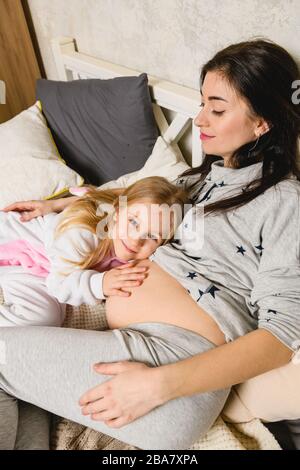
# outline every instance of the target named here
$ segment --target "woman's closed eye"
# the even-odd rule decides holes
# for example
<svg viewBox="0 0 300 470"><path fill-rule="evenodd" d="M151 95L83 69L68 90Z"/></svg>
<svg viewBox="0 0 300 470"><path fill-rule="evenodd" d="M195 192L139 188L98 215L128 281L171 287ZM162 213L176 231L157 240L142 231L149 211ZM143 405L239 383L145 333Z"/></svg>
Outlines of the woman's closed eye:
<svg viewBox="0 0 300 470"><path fill-rule="evenodd" d="M224 114L225 111L220 111L212 110L211 112L216 115L220 116Z"/></svg>
<svg viewBox="0 0 300 470"><path fill-rule="evenodd" d="M219 111L213 109L209 110L215 115L220 116L223 114L224 114L225 110ZM206 104L202 103L198 106L203 109L205 105Z"/></svg>

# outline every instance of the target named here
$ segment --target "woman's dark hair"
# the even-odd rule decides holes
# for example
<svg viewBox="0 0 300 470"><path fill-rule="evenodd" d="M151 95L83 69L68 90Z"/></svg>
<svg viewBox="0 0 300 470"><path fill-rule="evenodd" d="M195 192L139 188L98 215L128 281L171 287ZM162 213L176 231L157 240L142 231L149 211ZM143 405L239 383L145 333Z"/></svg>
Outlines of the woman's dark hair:
<svg viewBox="0 0 300 470"><path fill-rule="evenodd" d="M291 174L300 179L300 172L297 166L299 155L298 141L300 133L300 104L291 98L295 91L292 87L294 81L300 79L300 74L297 64L287 51L278 45L268 40L256 39L256 40L230 45L216 54L213 58L204 65L201 72L200 85L202 87L207 72L220 72L239 95L246 100L252 113L263 118L270 125L270 130L261 137L254 149L250 151L255 142L247 143L235 151L230 163L233 168L241 168L262 161L262 178L251 182L240 195L215 202L205 207L205 212L223 211L241 206L250 201ZM210 171L212 163L221 157L213 155L205 155L202 163L199 167L186 171L184 175L200 173L200 181L203 181Z"/></svg>

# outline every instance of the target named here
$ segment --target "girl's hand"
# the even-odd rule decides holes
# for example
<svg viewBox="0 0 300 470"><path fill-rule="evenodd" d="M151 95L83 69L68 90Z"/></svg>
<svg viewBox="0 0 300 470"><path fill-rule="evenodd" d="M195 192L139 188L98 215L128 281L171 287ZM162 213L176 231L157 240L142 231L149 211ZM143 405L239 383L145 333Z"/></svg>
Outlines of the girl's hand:
<svg viewBox="0 0 300 470"><path fill-rule="evenodd" d="M134 266L130 263L128 263L119 267L111 269L104 274L102 282L103 292L106 297L113 296L118 296L127 297L131 295L131 293L128 288L138 287L142 284L146 276L147 267L142 267Z"/></svg>
<svg viewBox="0 0 300 470"><path fill-rule="evenodd" d="M4 208L3 212L15 211L21 213L20 221L25 222L29 221L34 218L45 215L52 212L60 212L66 208L77 197L71 197L67 198L63 198L55 200L48 200L34 201L36 200L28 201L23 201L14 203Z"/></svg>
<svg viewBox="0 0 300 470"><path fill-rule="evenodd" d="M82 415L90 415L91 419L97 421L102 421L108 426L112 428L119 428L150 412L154 408L164 403L168 399L162 399L163 393L161 368L151 368L142 363L125 361L116 363L102 363L93 365L96 372L103 375L113 375L113 378L87 391L80 399L79 404L82 408Z"/></svg>

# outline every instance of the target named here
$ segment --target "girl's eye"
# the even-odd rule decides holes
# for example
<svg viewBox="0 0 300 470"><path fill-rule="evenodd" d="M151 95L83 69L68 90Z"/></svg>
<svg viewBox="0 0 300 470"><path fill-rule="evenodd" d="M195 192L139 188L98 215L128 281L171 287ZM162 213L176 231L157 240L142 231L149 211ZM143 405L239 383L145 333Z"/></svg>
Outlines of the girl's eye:
<svg viewBox="0 0 300 470"><path fill-rule="evenodd" d="M153 234L148 234L147 238L148 238L154 241L158 242L159 240L158 236Z"/></svg>
<svg viewBox="0 0 300 470"><path fill-rule="evenodd" d="M134 219L129 219L129 223L130 223L135 227L137 227L139 225L137 221Z"/></svg>

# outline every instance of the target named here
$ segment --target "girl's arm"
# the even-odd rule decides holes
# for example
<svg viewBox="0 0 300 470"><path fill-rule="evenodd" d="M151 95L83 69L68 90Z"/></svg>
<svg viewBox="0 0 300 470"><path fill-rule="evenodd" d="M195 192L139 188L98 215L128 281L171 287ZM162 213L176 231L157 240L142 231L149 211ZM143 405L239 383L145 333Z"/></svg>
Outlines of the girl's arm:
<svg viewBox="0 0 300 470"><path fill-rule="evenodd" d="M23 201L14 203L2 209L5 212L14 211L22 213L19 221L26 222L36 217L45 215L52 212L61 212L73 202L77 199L76 195L71 197L62 198L54 200L32 201Z"/></svg>
<svg viewBox="0 0 300 470"><path fill-rule="evenodd" d="M49 273L46 279L47 292L61 302L75 306L79 306L84 303L93 305L109 296L114 295L126 297L131 294L125 290L140 286L146 276L146 268L141 266L135 266L134 263L128 263L106 272L99 272L91 268L81 268L75 264L81 262L86 253L90 253L94 251L98 245L99 240L95 234L88 230L81 227L74 227L70 228L61 234L55 237L55 231L60 215L48 223L48 230L45 237L45 250L50 263Z"/></svg>
<svg viewBox="0 0 300 470"><path fill-rule="evenodd" d="M114 376L112 379L86 392L81 398L79 403L82 408L82 414L91 415L92 419L103 421L109 426L118 428L149 412L154 408L176 398L228 387L245 381L270 370L284 365L290 360L293 352L267 330L258 329L232 342L173 364L154 368L150 368L143 364L130 362L106 364L97 364L94 369L97 373Z"/></svg>
<svg viewBox="0 0 300 470"><path fill-rule="evenodd" d="M55 236L56 227L61 217L52 219L47 227L47 231L45 235L45 251L50 263L49 273L46 279L46 284L48 293L57 299L61 303L65 303L79 307L82 303L93 304L104 298L102 288L102 281L104 273L100 273L91 269L82 269L74 264L82 261L85 253L92 252L96 248L98 241L96 236L89 230L79 227L74 227L69 229L57 236Z"/></svg>

